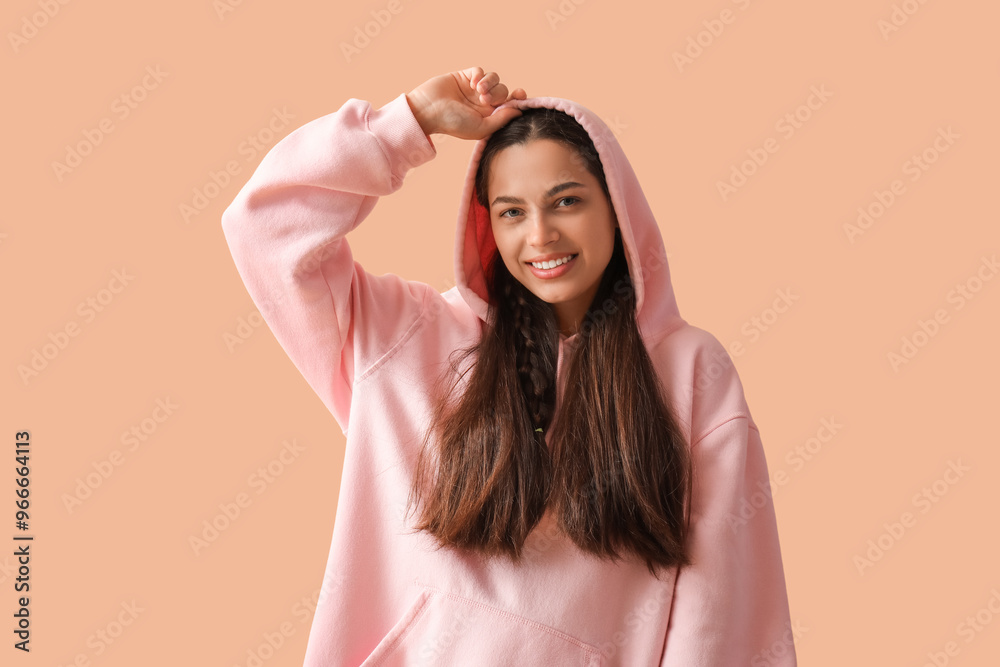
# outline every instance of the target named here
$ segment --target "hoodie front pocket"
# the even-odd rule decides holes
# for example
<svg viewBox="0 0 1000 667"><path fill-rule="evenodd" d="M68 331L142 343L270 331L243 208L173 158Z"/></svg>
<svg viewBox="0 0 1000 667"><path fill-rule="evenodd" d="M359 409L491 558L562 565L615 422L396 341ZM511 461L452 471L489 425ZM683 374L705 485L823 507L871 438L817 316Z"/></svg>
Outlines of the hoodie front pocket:
<svg viewBox="0 0 1000 667"><path fill-rule="evenodd" d="M601 655L597 648L550 627L486 604L433 588L422 586L418 597L360 667L470 667L484 667L514 665L544 665L548 667L602 667Z"/></svg>

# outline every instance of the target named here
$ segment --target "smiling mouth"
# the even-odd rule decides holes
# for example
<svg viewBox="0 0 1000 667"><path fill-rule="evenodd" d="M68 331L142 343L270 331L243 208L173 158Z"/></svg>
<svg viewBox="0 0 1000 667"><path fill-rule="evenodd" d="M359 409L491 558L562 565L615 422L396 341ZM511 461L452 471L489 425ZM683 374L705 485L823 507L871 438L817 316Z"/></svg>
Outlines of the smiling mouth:
<svg viewBox="0 0 1000 667"><path fill-rule="evenodd" d="M578 256L578 254L569 254L557 260L549 260L542 262L527 262L525 263L537 269L546 270L558 267L572 260Z"/></svg>

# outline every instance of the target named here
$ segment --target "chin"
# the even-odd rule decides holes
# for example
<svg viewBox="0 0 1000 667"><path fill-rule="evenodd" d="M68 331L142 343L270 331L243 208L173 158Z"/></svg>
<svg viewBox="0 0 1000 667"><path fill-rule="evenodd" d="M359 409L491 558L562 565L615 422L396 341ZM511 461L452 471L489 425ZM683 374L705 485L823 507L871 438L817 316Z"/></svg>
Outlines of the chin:
<svg viewBox="0 0 1000 667"><path fill-rule="evenodd" d="M568 302L572 300L572 295L568 296L569 297L563 295L553 296L552 293L544 290L538 291L530 290L536 297L545 302L552 305Z"/></svg>

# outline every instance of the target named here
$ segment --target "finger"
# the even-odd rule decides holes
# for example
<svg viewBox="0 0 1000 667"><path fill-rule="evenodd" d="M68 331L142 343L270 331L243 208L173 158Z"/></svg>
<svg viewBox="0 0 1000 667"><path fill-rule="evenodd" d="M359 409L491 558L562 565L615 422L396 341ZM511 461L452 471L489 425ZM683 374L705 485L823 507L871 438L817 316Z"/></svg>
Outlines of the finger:
<svg viewBox="0 0 1000 667"><path fill-rule="evenodd" d="M483 92L487 91L499 82L499 75L495 72L486 72L476 85L477 89Z"/></svg>
<svg viewBox="0 0 1000 667"><path fill-rule="evenodd" d="M478 90L478 85L486 74L482 68L477 66L478 67L471 67L460 71L461 76L466 79L469 88L475 96L475 99L478 104L479 91ZM465 95L468 97L470 93L466 92Z"/></svg>
<svg viewBox="0 0 1000 667"><path fill-rule="evenodd" d="M498 83L488 91L490 104L494 106L501 104L508 99L508 88L503 84Z"/></svg>
<svg viewBox="0 0 1000 667"><path fill-rule="evenodd" d="M475 87L480 79L484 76L485 73L482 67L477 66L463 69L461 73L467 77L470 81L470 85Z"/></svg>
<svg viewBox="0 0 1000 667"><path fill-rule="evenodd" d="M520 100L526 99L527 96L525 91L521 88L517 88L511 93L507 99L507 101L514 99L522 99Z"/></svg>
<svg viewBox="0 0 1000 667"><path fill-rule="evenodd" d="M491 89L499 83L499 76L494 72L488 72L482 79L478 81L475 87L481 98L489 98Z"/></svg>
<svg viewBox="0 0 1000 667"><path fill-rule="evenodd" d="M509 107L495 113L484 119L488 134L491 134L498 130L512 120L522 114L521 110L513 107Z"/></svg>

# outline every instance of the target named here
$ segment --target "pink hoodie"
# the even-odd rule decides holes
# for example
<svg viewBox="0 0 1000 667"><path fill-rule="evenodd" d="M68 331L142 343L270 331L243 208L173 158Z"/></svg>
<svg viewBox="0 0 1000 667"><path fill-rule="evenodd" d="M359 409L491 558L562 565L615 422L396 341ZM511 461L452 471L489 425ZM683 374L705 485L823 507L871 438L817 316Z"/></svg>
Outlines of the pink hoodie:
<svg viewBox="0 0 1000 667"><path fill-rule="evenodd" d="M659 582L638 559L612 563L581 552L547 514L528 539L526 559L519 565L446 549L436 550L431 536L411 530L403 517L417 450L431 415L429 385L452 351L475 341L488 311L481 255L493 240L488 226L475 221L485 213L474 197L474 177L486 139L475 142L459 209L455 254L456 286L444 292L393 274L372 275L353 259L346 235L366 218L380 198L400 189L407 171L432 159L437 152L402 94L379 109L352 97L338 110L298 127L270 150L221 218L224 234L246 288L283 349L339 423L346 436L346 455L329 558L305 656L304 667L448 665L706 667L797 665L765 453L731 357L713 335L686 322L678 313L660 230L628 160L607 125L587 108L565 99L542 97L508 101L504 106L557 108L573 115L592 136L603 164L635 285L639 330L673 404L692 452L694 476L690 539L693 564ZM579 338L560 336L558 372Z"/></svg>

